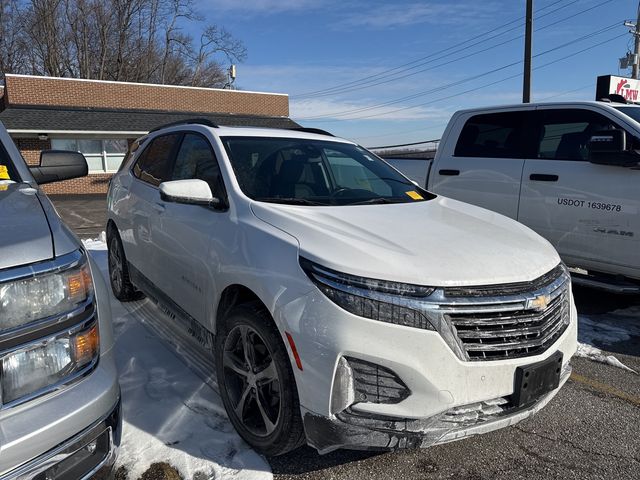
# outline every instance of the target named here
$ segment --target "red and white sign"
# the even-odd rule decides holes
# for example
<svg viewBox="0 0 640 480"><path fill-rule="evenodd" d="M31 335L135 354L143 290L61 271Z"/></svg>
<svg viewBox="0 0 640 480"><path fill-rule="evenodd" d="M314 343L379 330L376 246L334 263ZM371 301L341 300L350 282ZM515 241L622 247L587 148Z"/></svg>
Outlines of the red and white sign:
<svg viewBox="0 0 640 480"><path fill-rule="evenodd" d="M609 75L598 77L596 99L598 100L612 94L622 96L628 103L640 103L640 80L623 77Z"/></svg>

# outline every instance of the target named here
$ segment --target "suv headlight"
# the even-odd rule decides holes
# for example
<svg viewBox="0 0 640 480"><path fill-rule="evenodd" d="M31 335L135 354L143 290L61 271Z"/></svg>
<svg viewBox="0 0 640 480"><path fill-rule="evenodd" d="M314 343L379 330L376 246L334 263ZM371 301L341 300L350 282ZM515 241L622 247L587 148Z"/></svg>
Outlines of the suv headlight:
<svg viewBox="0 0 640 480"><path fill-rule="evenodd" d="M94 292L90 269L86 256L79 251L29 269L16 269L17 278L0 282L0 402L3 406L20 403L67 384L84 373L97 363L99 352L99 334L94 302Z"/></svg>
<svg viewBox="0 0 640 480"><path fill-rule="evenodd" d="M435 288L368 278L338 272L319 265L307 259L300 257L299 261L302 268L307 275L326 296L340 307L355 315L379 321L400 325L430 330L436 330L428 318L421 312L403 305L407 299L416 300L424 299L433 293Z"/></svg>

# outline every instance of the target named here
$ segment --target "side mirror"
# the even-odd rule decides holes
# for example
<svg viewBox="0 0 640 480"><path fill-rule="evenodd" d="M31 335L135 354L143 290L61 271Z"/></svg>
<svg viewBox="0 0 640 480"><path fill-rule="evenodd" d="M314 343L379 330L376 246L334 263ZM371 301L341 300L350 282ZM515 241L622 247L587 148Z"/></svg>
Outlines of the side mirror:
<svg viewBox="0 0 640 480"><path fill-rule="evenodd" d="M640 159L635 153L627 149L627 139L626 132L621 129L613 129L611 130L604 130L596 132L590 139L589 144L589 161L595 164L617 166L635 166Z"/></svg>
<svg viewBox="0 0 640 480"><path fill-rule="evenodd" d="M215 208L219 208L223 206L223 201L219 198L213 196L211 189L208 183L199 179L189 179L185 180L180 180L168 181L161 183L159 187L161 199L168 202L197 205L210 206Z"/></svg>
<svg viewBox="0 0 640 480"><path fill-rule="evenodd" d="M88 166L85 158L82 153L73 151L55 150L43 150L40 155L40 161L38 166L30 167L30 172L38 184L43 184L81 177L88 175Z"/></svg>

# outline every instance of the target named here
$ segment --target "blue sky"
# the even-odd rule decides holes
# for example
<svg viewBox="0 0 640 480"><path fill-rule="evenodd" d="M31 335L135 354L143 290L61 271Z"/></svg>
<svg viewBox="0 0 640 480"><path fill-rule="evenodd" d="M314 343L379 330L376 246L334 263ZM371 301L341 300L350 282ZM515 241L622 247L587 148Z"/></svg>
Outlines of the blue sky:
<svg viewBox="0 0 640 480"><path fill-rule="evenodd" d="M208 20L226 28L246 44L248 60L238 65L237 85L240 89L289 93L291 117L304 125L325 129L368 146L415 142L439 137L452 113L461 108L522 101L522 61L525 0L396 1L392 2L356 0L200 0L200 10ZM597 75L618 74L618 59L632 47L632 37L621 22L636 18L637 0L535 0L534 47L532 100L593 100Z"/></svg>

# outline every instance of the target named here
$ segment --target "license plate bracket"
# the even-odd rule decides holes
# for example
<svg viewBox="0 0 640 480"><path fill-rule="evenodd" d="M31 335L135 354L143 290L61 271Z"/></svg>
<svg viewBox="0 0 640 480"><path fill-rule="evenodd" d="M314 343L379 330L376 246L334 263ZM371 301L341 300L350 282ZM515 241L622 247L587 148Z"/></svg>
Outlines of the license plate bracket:
<svg viewBox="0 0 640 480"><path fill-rule="evenodd" d="M512 402L515 407L522 407L533 403L545 394L559 387L562 367L563 355L560 350L547 359L533 364L517 367L515 374L514 384L515 388L512 397Z"/></svg>

